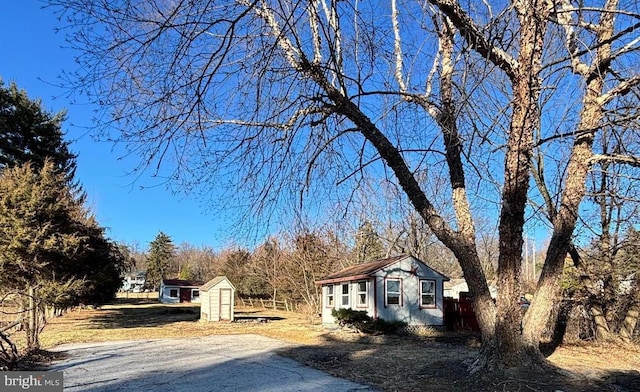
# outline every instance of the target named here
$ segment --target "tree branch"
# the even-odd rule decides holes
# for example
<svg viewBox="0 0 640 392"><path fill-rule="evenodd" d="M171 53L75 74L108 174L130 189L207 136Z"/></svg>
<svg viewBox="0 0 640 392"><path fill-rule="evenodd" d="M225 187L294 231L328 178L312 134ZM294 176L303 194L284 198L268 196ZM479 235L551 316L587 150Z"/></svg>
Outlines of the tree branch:
<svg viewBox="0 0 640 392"><path fill-rule="evenodd" d="M640 85L640 73L630 78L623 81L605 93L601 95L598 99L599 103L603 106L610 102L610 101L616 97L625 95L631 91L635 87Z"/></svg>
<svg viewBox="0 0 640 392"><path fill-rule="evenodd" d="M397 0L392 0L391 5L392 9L392 13L391 17L394 35L394 43L395 65L395 77L399 85L400 91L406 92L406 85L403 78L403 68L401 40L399 27L398 18Z"/></svg>
<svg viewBox="0 0 640 392"><path fill-rule="evenodd" d="M597 154L592 156L589 162L591 164L601 162L611 162L629 165L635 167L640 167L640 157L618 154Z"/></svg>
<svg viewBox="0 0 640 392"><path fill-rule="evenodd" d="M439 8L441 12L448 16L466 41L473 48L482 56L504 71L512 81L515 78L519 65L516 59L503 50L496 47L489 42L473 21L462 9L457 1L453 0L429 0L429 2Z"/></svg>

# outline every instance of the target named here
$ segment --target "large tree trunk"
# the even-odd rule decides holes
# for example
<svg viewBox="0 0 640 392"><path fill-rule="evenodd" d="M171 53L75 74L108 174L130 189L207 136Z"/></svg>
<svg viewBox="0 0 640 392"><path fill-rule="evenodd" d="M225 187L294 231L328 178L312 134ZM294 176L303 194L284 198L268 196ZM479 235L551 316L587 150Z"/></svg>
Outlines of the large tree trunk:
<svg viewBox="0 0 640 392"><path fill-rule="evenodd" d="M606 319L603 310L601 306L593 303L590 307L589 311L593 319L595 324L596 334L596 339L601 340L611 340L612 336L609 324Z"/></svg>
<svg viewBox="0 0 640 392"><path fill-rule="evenodd" d="M628 308L628 310L621 326L619 333L620 338L625 342L629 343L632 339L634 331L638 323L640 316L640 306L636 303Z"/></svg>
<svg viewBox="0 0 640 392"><path fill-rule="evenodd" d="M630 342L640 317L640 276L637 276L634 281L633 286L629 294L631 297L631 301L619 330L618 334L624 342Z"/></svg>
<svg viewBox="0 0 640 392"><path fill-rule="evenodd" d="M539 77L542 53L542 43L546 28L546 20L549 12L544 5L539 5L534 2L515 2L521 26L520 49L518 60L519 66L512 77L513 89L513 111L505 161L505 178L503 187L499 228L498 290L496 332L496 344L499 363L494 365L489 361L490 368L500 365L508 367L517 366L531 366L540 367L545 363L537 345L525 345L521 333L521 313L518 301L521 294L521 271L523 244L523 233L530 178L530 163L533 147L533 135L540 125L539 92L541 83Z"/></svg>
<svg viewBox="0 0 640 392"><path fill-rule="evenodd" d="M604 81L599 69L595 69L589 80L584 98L580 122L568 166L566 184L563 193L559 211L554 220L554 229L545 261L537 287L537 291L524 319L524 337L529 347L537 347L549 314L560 293L559 281L561 277L566 256L570 249L571 239L577 222L579 206L586 192L586 178L591 167L593 154L592 147L595 135L603 115L602 103L599 99L603 89ZM599 53L599 56L608 56L608 53ZM598 49L604 52L605 44Z"/></svg>

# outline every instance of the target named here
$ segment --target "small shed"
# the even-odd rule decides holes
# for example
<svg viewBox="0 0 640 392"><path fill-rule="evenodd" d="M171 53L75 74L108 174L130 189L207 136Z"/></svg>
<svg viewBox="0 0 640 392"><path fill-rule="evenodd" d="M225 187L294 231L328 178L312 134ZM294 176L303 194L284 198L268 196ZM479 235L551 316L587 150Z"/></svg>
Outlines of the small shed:
<svg viewBox="0 0 640 392"><path fill-rule="evenodd" d="M200 287L201 307L201 320L206 322L227 320L228 321L234 321L235 288L226 276L217 276Z"/></svg>
<svg viewBox="0 0 640 392"><path fill-rule="evenodd" d="M444 326L443 283L450 279L416 258L408 255L399 255L394 257L358 264L332 274L316 282L322 286L322 322L326 325L336 324L332 313L333 309L347 308L366 311L369 316L390 321L394 320L406 322L410 326Z"/></svg>
<svg viewBox="0 0 640 392"><path fill-rule="evenodd" d="M175 279L163 279L160 284L159 299L162 303L196 303L200 302L200 291L199 289L202 284L201 282L195 282L187 280Z"/></svg>

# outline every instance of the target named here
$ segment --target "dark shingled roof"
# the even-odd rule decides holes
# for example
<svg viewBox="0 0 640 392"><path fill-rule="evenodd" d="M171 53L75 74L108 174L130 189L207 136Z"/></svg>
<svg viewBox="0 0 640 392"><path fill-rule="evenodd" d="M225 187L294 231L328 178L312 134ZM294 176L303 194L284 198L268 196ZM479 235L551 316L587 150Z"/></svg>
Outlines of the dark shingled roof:
<svg viewBox="0 0 640 392"><path fill-rule="evenodd" d="M171 286L190 287L197 288L201 286L203 284L200 282L195 282L186 280L176 279L164 279L163 282L165 286Z"/></svg>
<svg viewBox="0 0 640 392"><path fill-rule="evenodd" d="M402 254L394 257L353 265L335 273L329 275L316 282L318 284L329 283L337 281L354 280L368 277L379 270L387 266L409 257L408 255Z"/></svg>

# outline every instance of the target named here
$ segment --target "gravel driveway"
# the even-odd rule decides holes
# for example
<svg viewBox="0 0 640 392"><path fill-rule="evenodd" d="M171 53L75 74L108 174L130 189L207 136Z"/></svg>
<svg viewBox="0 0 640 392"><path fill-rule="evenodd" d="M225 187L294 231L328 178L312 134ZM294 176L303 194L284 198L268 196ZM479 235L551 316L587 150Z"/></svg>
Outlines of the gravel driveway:
<svg viewBox="0 0 640 392"><path fill-rule="evenodd" d="M285 342L257 335L227 335L185 339L162 339L62 345L52 351L67 351L68 358L51 366L49 370L64 372L64 391L177 391L190 392L213 391L317 391L323 392L374 391L369 387L331 376L323 372L309 368L293 360L278 356L275 350L288 346Z"/></svg>

